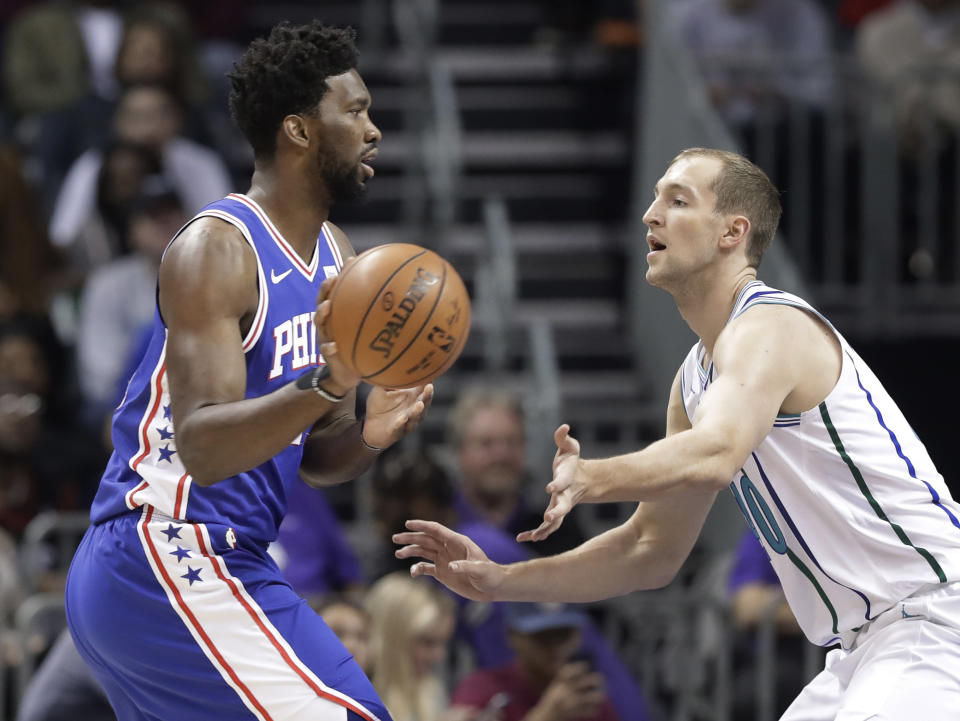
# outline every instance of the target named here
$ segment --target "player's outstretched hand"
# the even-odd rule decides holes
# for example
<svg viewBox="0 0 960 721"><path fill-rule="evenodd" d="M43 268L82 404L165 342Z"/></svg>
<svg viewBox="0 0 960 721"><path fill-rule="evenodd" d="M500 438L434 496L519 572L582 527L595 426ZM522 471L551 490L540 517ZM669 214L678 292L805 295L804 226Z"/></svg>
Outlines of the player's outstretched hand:
<svg viewBox="0 0 960 721"><path fill-rule="evenodd" d="M469 538L435 522L419 520L409 520L405 525L408 530L393 535L394 543L403 546L395 551L396 558L421 558L425 560L414 564L410 570L412 576L431 575L461 596L478 601L494 601L496 592L503 582L505 574L503 567L489 560L484 552Z"/></svg>
<svg viewBox="0 0 960 721"><path fill-rule="evenodd" d="M426 414L432 402L434 391L433 383L409 389L388 390L375 386L367 396L363 432L363 440L369 445L375 448L386 448L407 434L415 430Z"/></svg>
<svg viewBox="0 0 960 721"><path fill-rule="evenodd" d="M544 521L538 528L518 534L517 540L521 542L543 540L559 528L566 516L584 495L585 488L580 470L580 443L569 434L570 426L564 423L555 431L554 438L557 448L553 464L553 479L546 489L551 496L548 506L544 514Z"/></svg>

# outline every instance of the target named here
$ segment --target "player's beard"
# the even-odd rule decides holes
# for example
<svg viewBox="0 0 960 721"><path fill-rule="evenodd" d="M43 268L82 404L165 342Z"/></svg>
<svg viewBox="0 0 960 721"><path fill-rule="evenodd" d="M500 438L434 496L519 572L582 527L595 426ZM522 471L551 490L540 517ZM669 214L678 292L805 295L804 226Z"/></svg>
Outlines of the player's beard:
<svg viewBox="0 0 960 721"><path fill-rule="evenodd" d="M334 203L355 203L364 199L367 192L367 186L362 179L364 175L359 160L354 163L339 163L332 153L324 153L318 153L318 161L321 177Z"/></svg>

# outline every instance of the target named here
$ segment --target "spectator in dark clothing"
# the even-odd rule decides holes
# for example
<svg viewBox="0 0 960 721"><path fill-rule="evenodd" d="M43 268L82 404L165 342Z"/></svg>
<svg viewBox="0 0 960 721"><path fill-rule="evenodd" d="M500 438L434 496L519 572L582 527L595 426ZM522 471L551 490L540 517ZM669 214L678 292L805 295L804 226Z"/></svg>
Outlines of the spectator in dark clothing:
<svg viewBox="0 0 960 721"><path fill-rule="evenodd" d="M598 673L586 661L574 659L581 644L581 630L586 622L585 616L559 604L537 604L509 603L507 607L507 620L510 643L516 652L516 660L509 665L477 671L463 679L455 689L452 699L453 707L476 711L499 712L498 718L504 721L615 721L620 718L607 697L602 675ZM634 720L644 718L643 709L638 707L628 718Z"/></svg>

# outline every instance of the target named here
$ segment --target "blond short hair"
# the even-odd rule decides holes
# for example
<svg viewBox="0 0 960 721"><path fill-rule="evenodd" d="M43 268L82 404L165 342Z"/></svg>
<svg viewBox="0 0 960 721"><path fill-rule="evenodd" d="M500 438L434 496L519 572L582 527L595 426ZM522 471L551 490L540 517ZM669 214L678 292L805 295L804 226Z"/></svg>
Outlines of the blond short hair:
<svg viewBox="0 0 960 721"><path fill-rule="evenodd" d="M764 171L742 155L723 150L707 148L689 148L682 151L671 161L670 166L682 159L692 157L707 157L719 160L723 166L710 186L716 197L715 212L722 215L741 214L750 219L751 229L747 247L748 262L753 267L758 267L765 252L772 242L782 213L779 192Z"/></svg>

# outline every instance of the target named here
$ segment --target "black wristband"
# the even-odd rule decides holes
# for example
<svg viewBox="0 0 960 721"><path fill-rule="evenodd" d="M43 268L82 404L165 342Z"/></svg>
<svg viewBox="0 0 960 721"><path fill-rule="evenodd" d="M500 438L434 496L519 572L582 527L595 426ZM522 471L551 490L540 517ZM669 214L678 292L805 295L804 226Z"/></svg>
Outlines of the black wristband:
<svg viewBox="0 0 960 721"><path fill-rule="evenodd" d="M332 376L328 365L324 365L319 367L311 369L297 378L295 384L298 389L305 390L312 390L330 403L340 403L345 397L345 395L337 395L330 392L321 386L321 382Z"/></svg>

